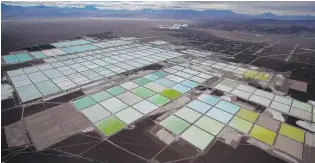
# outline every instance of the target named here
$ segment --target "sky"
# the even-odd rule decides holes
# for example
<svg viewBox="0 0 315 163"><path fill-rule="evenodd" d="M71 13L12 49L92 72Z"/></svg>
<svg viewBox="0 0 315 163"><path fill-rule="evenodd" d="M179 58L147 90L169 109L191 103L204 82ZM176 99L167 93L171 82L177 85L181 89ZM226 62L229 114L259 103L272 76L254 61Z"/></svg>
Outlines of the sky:
<svg viewBox="0 0 315 163"><path fill-rule="evenodd" d="M23 6L34 6L39 5L61 7L79 7L81 8L87 5L93 5L99 9L125 9L130 10L153 9L181 9L204 10L209 9L226 10L230 10L236 13L256 15L268 12L279 15L311 15L315 16L315 2L307 1L302 2L296 1L277 1L279 2L267 1L262 2L256 1L249 2L235 1L230 2L228 1L207 1L199 2L195 1L193 2L185 1L187 2L179 1L133 1L95 2L86 2L82 1L76 2L77 1L57 2L33 2L29 1L27 2L3 2L6 4L16 5Z"/></svg>

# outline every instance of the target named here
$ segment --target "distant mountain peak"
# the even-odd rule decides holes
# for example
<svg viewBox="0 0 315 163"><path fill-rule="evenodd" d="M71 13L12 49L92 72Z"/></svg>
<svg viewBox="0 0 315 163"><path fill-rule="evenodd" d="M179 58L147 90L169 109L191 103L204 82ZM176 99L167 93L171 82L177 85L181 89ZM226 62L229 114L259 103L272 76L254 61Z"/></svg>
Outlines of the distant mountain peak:
<svg viewBox="0 0 315 163"><path fill-rule="evenodd" d="M86 5L84 8L84 9L89 10L100 10L98 9L93 5Z"/></svg>
<svg viewBox="0 0 315 163"><path fill-rule="evenodd" d="M41 8L46 8L48 7L42 4L40 4L40 5L36 7Z"/></svg>
<svg viewBox="0 0 315 163"><path fill-rule="evenodd" d="M276 16L276 15L270 12L266 12L266 13L261 14L261 16Z"/></svg>
<svg viewBox="0 0 315 163"><path fill-rule="evenodd" d="M274 14L270 12L268 12L258 15L260 17L269 18L273 18L277 16L277 15Z"/></svg>

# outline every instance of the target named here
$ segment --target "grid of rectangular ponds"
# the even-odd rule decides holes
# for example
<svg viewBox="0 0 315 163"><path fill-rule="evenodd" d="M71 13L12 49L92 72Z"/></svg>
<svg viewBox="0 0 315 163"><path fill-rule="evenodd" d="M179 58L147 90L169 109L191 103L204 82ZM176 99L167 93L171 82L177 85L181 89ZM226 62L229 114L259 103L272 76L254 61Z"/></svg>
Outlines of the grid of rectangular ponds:
<svg viewBox="0 0 315 163"><path fill-rule="evenodd" d="M175 66L145 76L107 89L72 101L72 104L88 118L105 137L111 136L122 130L157 109L180 97L200 84L213 77L212 75L180 66ZM201 150L206 150L219 134L225 126L231 127L241 132L270 146L276 146L285 139L298 148L303 147L305 140L305 131L289 125L261 115L253 111L241 107L232 103L207 94L202 94L182 108L158 123L172 134L180 137ZM301 159L303 148L295 155Z"/></svg>
<svg viewBox="0 0 315 163"><path fill-rule="evenodd" d="M2 56L5 64L13 64L30 61L37 59L41 59L54 56L69 54L77 53L82 52L94 50L102 48L105 48L113 46L119 46L129 44L131 44L131 42L119 40L114 40L99 42L95 43L95 40L92 39L88 40L82 39L78 39L76 40L68 41L64 41L56 43L54 43L50 44L54 46L57 48L52 49L33 52L19 52L16 54L14 54Z"/></svg>
<svg viewBox="0 0 315 163"><path fill-rule="evenodd" d="M275 149L279 148L284 151L288 151L289 153L297 158L302 159L303 151L303 146L305 142L305 131L285 123L280 122L268 117L266 117L255 112L241 107L232 103L211 95L206 94L202 94L182 108L158 123L173 134L183 139L201 150L207 150L209 146L226 126L228 126L261 142L269 146L273 146ZM281 147L280 145L283 141L287 141L290 144L295 144L292 148L297 149L296 152L291 152L286 148Z"/></svg>
<svg viewBox="0 0 315 163"><path fill-rule="evenodd" d="M60 48L70 46L74 46L79 45L92 43L90 41L83 39L76 39L78 40L68 41L64 41L50 44L58 48Z"/></svg>
<svg viewBox="0 0 315 163"><path fill-rule="evenodd" d="M96 93L73 100L72 104L86 116L100 131L104 136L108 137L118 132L130 124L140 119L146 115L174 100L206 80L212 78L211 75L178 66L171 67L179 71L175 73L168 73L164 71L158 71L125 83L107 89Z"/></svg>
<svg viewBox="0 0 315 163"><path fill-rule="evenodd" d="M264 81L264 82L268 81L271 77L272 76L270 73L266 72L261 72L256 70L252 70L247 68L240 67L237 63L232 63L230 62L229 64L223 63L219 61L213 61L209 60L204 62L204 61L193 60L192 62L199 64L220 70L221 70L244 76L244 77L249 78L256 80ZM203 57L207 55L212 55L213 53L214 52L206 51L202 51L192 50L191 49L187 50L181 51L182 53L194 55Z"/></svg>
<svg viewBox="0 0 315 163"><path fill-rule="evenodd" d="M312 106L312 105L296 100L292 99L269 92L261 90L251 86L242 84L238 82L225 79L220 82L214 86L214 88L231 94L247 100L275 110L278 111L288 114L310 121L315 121L314 117L315 115L315 111Z"/></svg>
<svg viewBox="0 0 315 163"><path fill-rule="evenodd" d="M314 107L310 104L278 95L252 87L252 86L245 85L235 81L225 79L215 85L214 88L222 91L239 97L244 99L261 105L277 111L295 116L306 120L315 122L315 111ZM199 65L215 68L219 70L229 71L229 72L237 74L242 75L246 78L251 78L256 80L267 81L271 78L271 74L267 72L260 72L256 70L252 70L247 68L239 67L238 64L233 63L229 64L219 62L215 62L210 60L206 61L200 61L194 60L193 63Z"/></svg>
<svg viewBox="0 0 315 163"><path fill-rule="evenodd" d="M2 56L3 59L6 64L12 64L16 63L29 61L33 60L33 57L29 54L26 52L22 52L14 55L13 54L9 55L6 55Z"/></svg>
<svg viewBox="0 0 315 163"><path fill-rule="evenodd" d="M206 66L207 66L218 69L218 70L222 70L230 72L236 74L242 75L245 77L255 79L255 80L268 81L269 78L270 80L271 74L267 72L262 72L254 70L253 70L246 68L240 67L236 64L234 65L218 62L212 61L208 60L210 61L206 61L199 64Z"/></svg>
<svg viewBox="0 0 315 163"><path fill-rule="evenodd" d="M26 102L31 100L63 91L113 75L131 70L162 61L183 55L183 54L165 50L136 44L129 45L98 50L75 54L57 56L44 60L49 63L19 69L7 72L8 75L20 98L21 102Z"/></svg>
<svg viewBox="0 0 315 163"><path fill-rule="evenodd" d="M282 96L255 88L251 86L242 84L238 82L226 79L225 79L215 85L214 88L241 98L261 105L280 112L288 114L310 121L315 122L315 111L314 107L310 104L299 101ZM200 65L227 71L237 74L242 75L246 78L251 78L256 80L267 81L271 78L271 74L267 72L260 72L256 70L253 70L246 68L239 67L238 64L233 63L229 64L219 62L215 62L210 60L206 61L200 61L194 60L193 63Z"/></svg>
<svg viewBox="0 0 315 163"><path fill-rule="evenodd" d="M66 41L56 43L52 43L52 45L58 48L52 49L34 52L20 52L16 54L2 56L5 63L6 64L12 64L24 62L29 61L36 59L40 59L45 58L51 56L62 55L67 54L67 53L59 49L58 49L59 47L72 46L86 44L92 43L92 42L82 39L76 39L78 40ZM87 45L82 45L84 46L93 47L95 46Z"/></svg>

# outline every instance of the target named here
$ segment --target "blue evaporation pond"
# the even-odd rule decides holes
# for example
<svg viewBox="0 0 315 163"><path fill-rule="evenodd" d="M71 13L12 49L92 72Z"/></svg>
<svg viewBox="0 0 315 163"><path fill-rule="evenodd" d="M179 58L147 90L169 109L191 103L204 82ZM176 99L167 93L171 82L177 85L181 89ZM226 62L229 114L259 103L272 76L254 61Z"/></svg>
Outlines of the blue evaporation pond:
<svg viewBox="0 0 315 163"><path fill-rule="evenodd" d="M86 40L80 39L79 40L67 41L55 43L50 44L52 45L59 48L61 47L74 46L78 45L87 44L91 42Z"/></svg>
<svg viewBox="0 0 315 163"><path fill-rule="evenodd" d="M36 87L32 84L30 85L25 86L17 88L16 89L18 94L22 102L24 102L32 100L37 98L42 97L42 95Z"/></svg>
<svg viewBox="0 0 315 163"><path fill-rule="evenodd" d="M6 55L4 56L3 57L3 58L5 62L5 63L9 64L14 63L18 63L19 62L18 58L14 55Z"/></svg>
<svg viewBox="0 0 315 163"><path fill-rule="evenodd" d="M62 48L66 50L64 51L70 53L75 53L84 52L89 50L93 50L97 49L97 47L90 45L81 45L79 46L71 46L73 47L64 48ZM68 48L69 48L71 49L69 50Z"/></svg>
<svg viewBox="0 0 315 163"><path fill-rule="evenodd" d="M193 101L188 104L187 103L187 107L188 107L203 114L207 112L212 106L209 105L197 100L195 100Z"/></svg>
<svg viewBox="0 0 315 163"><path fill-rule="evenodd" d="M19 69L15 70L7 71L7 73L9 76L10 77L19 76L20 75L24 75L25 74L23 70L22 69Z"/></svg>
<svg viewBox="0 0 315 163"><path fill-rule="evenodd" d="M60 88L59 88L51 81L50 80L41 82L35 84L37 88L38 88L42 95L46 96L47 95L53 94L58 92L61 91Z"/></svg>
<svg viewBox="0 0 315 163"><path fill-rule="evenodd" d="M152 81L154 81L160 78L162 78L158 76L153 74L149 74L143 77L146 78Z"/></svg>
<svg viewBox="0 0 315 163"><path fill-rule="evenodd" d="M43 53L41 52L31 52L31 53L33 56L34 57L37 59L44 58L48 57Z"/></svg>
<svg viewBox="0 0 315 163"><path fill-rule="evenodd" d="M176 83L166 79L162 78L160 79L159 79L155 81L154 82L158 84L162 85L169 88L175 85Z"/></svg>
<svg viewBox="0 0 315 163"><path fill-rule="evenodd" d="M227 123L233 116L233 115L221 110L214 107L210 110L210 111L206 113L206 115L223 123Z"/></svg>
<svg viewBox="0 0 315 163"><path fill-rule="evenodd" d="M98 48L99 47L97 47L90 45L82 45L78 46L75 46L63 48L61 48L61 50L69 54L74 53L82 52L90 50L94 50Z"/></svg>
<svg viewBox="0 0 315 163"><path fill-rule="evenodd" d="M18 61L23 62L33 60L33 59L29 54L25 53L18 53L20 54L16 54L16 57L20 60Z"/></svg>
<svg viewBox="0 0 315 163"><path fill-rule="evenodd" d="M206 94L201 94L203 95L200 95L197 99L210 105L214 105L220 101L221 100L217 98Z"/></svg>
<svg viewBox="0 0 315 163"><path fill-rule="evenodd" d="M174 86L171 88L179 92L184 93L188 92L191 88L184 86L180 84L178 84Z"/></svg>
<svg viewBox="0 0 315 163"><path fill-rule="evenodd" d="M199 84L190 80L186 80L180 83L181 84L188 87L193 88L199 85Z"/></svg>
<svg viewBox="0 0 315 163"><path fill-rule="evenodd" d="M228 112L234 114L240 109L240 107L231 103L225 101L221 101L215 106L218 108Z"/></svg>
<svg viewBox="0 0 315 163"><path fill-rule="evenodd" d="M72 47L68 47L64 48L61 48L61 50L69 54L74 53L76 53L75 49Z"/></svg>

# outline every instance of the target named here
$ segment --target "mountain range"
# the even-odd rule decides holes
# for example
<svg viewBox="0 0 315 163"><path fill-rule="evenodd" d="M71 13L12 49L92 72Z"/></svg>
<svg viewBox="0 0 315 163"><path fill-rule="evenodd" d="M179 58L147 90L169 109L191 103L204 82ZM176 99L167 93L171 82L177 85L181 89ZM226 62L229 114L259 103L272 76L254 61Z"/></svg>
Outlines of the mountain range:
<svg viewBox="0 0 315 163"><path fill-rule="evenodd" d="M181 10L177 9L159 10L150 9L134 10L103 10L99 9L92 5L88 5L82 8L66 7L61 8L61 7L35 6L29 6L25 7L13 5L8 5L1 2L1 16L2 20L19 19L44 18L69 18L92 17L108 17L145 18L153 18L158 19L162 18L175 19L234 19L238 18L241 19L249 19L253 18L258 19L267 19L290 20L315 20L315 16L305 15L292 15L288 16L280 15L276 15L269 12L259 15L238 14L229 10L218 10L212 9L199 11L193 10Z"/></svg>

